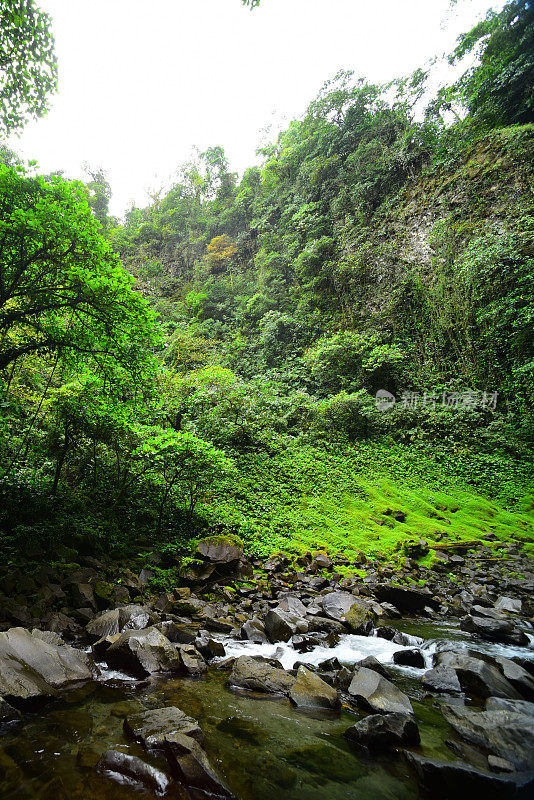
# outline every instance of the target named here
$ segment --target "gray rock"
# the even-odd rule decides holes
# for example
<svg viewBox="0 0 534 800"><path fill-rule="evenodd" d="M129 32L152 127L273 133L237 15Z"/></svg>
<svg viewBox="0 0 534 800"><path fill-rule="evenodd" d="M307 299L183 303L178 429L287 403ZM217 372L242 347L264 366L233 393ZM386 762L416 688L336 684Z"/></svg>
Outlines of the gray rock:
<svg viewBox="0 0 534 800"><path fill-rule="evenodd" d="M437 666L447 666L455 670L463 691L477 696L483 699L491 696L515 699L522 699L520 695L510 682L506 680L498 668L485 660L454 651L444 651L436 655Z"/></svg>
<svg viewBox="0 0 534 800"><path fill-rule="evenodd" d="M124 729L126 734L141 744L146 749L164 750L166 746L172 747L173 737L177 734L183 734L196 739L199 743L203 743L203 735L197 721L191 718L178 708L174 707L166 707L128 716L124 721Z"/></svg>
<svg viewBox="0 0 534 800"><path fill-rule="evenodd" d="M379 584L373 587L376 595L379 601L390 603L402 612L415 612L420 611L427 606L434 609L439 608L439 603L431 594L428 590L411 588L404 586Z"/></svg>
<svg viewBox="0 0 534 800"><path fill-rule="evenodd" d="M178 733L173 736L172 747L167 749L167 757L172 770L187 787L215 800L233 798L231 793L214 770L205 753L196 740L188 736Z"/></svg>
<svg viewBox="0 0 534 800"><path fill-rule="evenodd" d="M503 710L494 710L479 712L466 708L461 708L454 706L443 706L442 711L446 720L463 740L492 754L506 759L511 762L516 770L528 770L534 768L534 727L531 716L525 714Z"/></svg>
<svg viewBox="0 0 534 800"><path fill-rule="evenodd" d="M89 638L93 641L128 630L140 630L148 627L157 620L149 609L140 605L131 604L103 612L86 625L86 631Z"/></svg>
<svg viewBox="0 0 534 800"><path fill-rule="evenodd" d="M318 675L302 666L299 666L297 673L297 677L289 691L289 697L293 704L299 708L308 709L337 709L340 705L337 690L321 679Z"/></svg>
<svg viewBox="0 0 534 800"><path fill-rule="evenodd" d="M417 745L420 741L420 734L416 723L413 718L408 715L400 713L391 713L387 714L375 714L367 716L346 730L343 735L351 743L367 747L371 749L385 749L392 747L406 745Z"/></svg>
<svg viewBox="0 0 534 800"><path fill-rule="evenodd" d="M141 630L128 630L119 635L106 651L104 657L109 666L121 670L128 672L138 677L145 677L153 673L169 671L174 672L182 672L183 668L181 656L177 645L172 644L157 628L151 627Z"/></svg>
<svg viewBox="0 0 534 800"><path fill-rule="evenodd" d="M178 651L182 669L186 674L196 676L205 674L207 670L207 666L205 660L196 648L192 645L175 645Z"/></svg>
<svg viewBox="0 0 534 800"><path fill-rule="evenodd" d="M334 591L326 593L320 602L325 616L331 619L339 621L350 609L358 600L355 596L346 592Z"/></svg>
<svg viewBox="0 0 534 800"><path fill-rule="evenodd" d="M282 641L287 642L295 633L306 633L308 630L308 622L295 614L281 610L277 608L271 610L266 614L264 622L266 634L270 642L274 643Z"/></svg>
<svg viewBox="0 0 534 800"><path fill-rule="evenodd" d="M293 595L288 595L285 597L281 598L278 605L278 609L297 615L299 617L305 617L307 612L306 608L299 598Z"/></svg>
<svg viewBox="0 0 534 800"><path fill-rule="evenodd" d="M144 762L139 758L112 749L105 752L98 763L98 770L109 777L123 783L125 778L130 785L141 787L146 791L159 795L166 794L171 784L171 779L162 771Z"/></svg>
<svg viewBox="0 0 534 800"><path fill-rule="evenodd" d="M516 796L517 785L515 781L508 777L504 777L481 771L461 762L456 761L444 762L431 759L406 751L405 758L417 774L424 790L435 800L470 800L474 797L482 796L486 800L508 800Z"/></svg>
<svg viewBox="0 0 534 800"><path fill-rule="evenodd" d="M422 683L423 687L431 691L441 693L457 693L461 692L461 685L455 670L451 667L443 665L434 668L426 672L422 678Z"/></svg>
<svg viewBox="0 0 534 800"><path fill-rule="evenodd" d="M496 656L495 661L501 670L503 675L526 700L534 701L534 678L522 667L511 660L501 656Z"/></svg>
<svg viewBox="0 0 534 800"><path fill-rule="evenodd" d="M516 599L504 596L500 596L495 603L494 607L498 610L507 612L511 613L515 613L519 614L522 610L522 603L520 599Z"/></svg>
<svg viewBox="0 0 534 800"><path fill-rule="evenodd" d="M253 619L248 620L242 625L240 633L241 639L251 641L255 643L266 643L269 641L265 632L265 627L262 621L255 617L251 618Z"/></svg>
<svg viewBox="0 0 534 800"><path fill-rule="evenodd" d="M524 646L529 644L529 640L526 634L514 626L511 622L467 615L461 622L460 626L462 630L476 634L486 640L494 642Z"/></svg>
<svg viewBox="0 0 534 800"><path fill-rule="evenodd" d="M349 695L359 706L377 713L397 713L410 714L414 712L409 698L389 681L373 670L360 668L355 671L351 682L348 688Z"/></svg>
<svg viewBox="0 0 534 800"><path fill-rule="evenodd" d="M225 657L226 652L223 644L209 636L206 632L201 635L199 635L195 641L195 646L204 659L209 659L207 660L217 657Z"/></svg>
<svg viewBox="0 0 534 800"><path fill-rule="evenodd" d="M385 666L380 662L373 656L369 656L357 662L354 666L356 668L361 668L363 667L374 671L378 673L384 677L384 678L389 679L390 676Z"/></svg>
<svg viewBox="0 0 534 800"><path fill-rule="evenodd" d="M94 665L88 654L64 644L60 646L50 643L22 628L12 628L0 634L0 693L7 701L16 703L22 701L29 702L46 697L52 697L57 694L57 690L75 682L90 680L93 674Z"/></svg>
<svg viewBox="0 0 534 800"><path fill-rule="evenodd" d="M425 660L420 650L414 649L407 650L396 651L393 655L393 663L404 666L409 666L421 669L425 667Z"/></svg>
<svg viewBox="0 0 534 800"><path fill-rule="evenodd" d="M513 700L491 697L486 701L485 710L504 710L512 712L518 712L530 716L534 716L534 703L524 700Z"/></svg>
<svg viewBox="0 0 534 800"><path fill-rule="evenodd" d="M284 695L288 694L295 681L295 677L283 669L275 667L263 660L256 659L246 656L241 656L235 660L228 683L233 688L237 688L260 692Z"/></svg>
<svg viewBox="0 0 534 800"><path fill-rule="evenodd" d="M21 716L19 711L12 706L0 697L0 727L2 725L20 720Z"/></svg>
<svg viewBox="0 0 534 800"><path fill-rule="evenodd" d="M222 537L209 537L199 542L194 556L213 564L236 564L243 556L243 547L230 538Z"/></svg>

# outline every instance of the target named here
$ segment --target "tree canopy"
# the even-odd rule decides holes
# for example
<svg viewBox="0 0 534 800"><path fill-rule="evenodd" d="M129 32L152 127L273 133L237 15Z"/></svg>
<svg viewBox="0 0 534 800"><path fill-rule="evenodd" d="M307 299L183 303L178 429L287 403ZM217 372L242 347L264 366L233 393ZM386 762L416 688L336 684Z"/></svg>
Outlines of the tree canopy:
<svg viewBox="0 0 534 800"><path fill-rule="evenodd" d="M0 132L6 134L21 129L31 117L40 117L49 109L49 95L57 90L57 66L50 17L39 9L32 0L1 0L0 5Z"/></svg>

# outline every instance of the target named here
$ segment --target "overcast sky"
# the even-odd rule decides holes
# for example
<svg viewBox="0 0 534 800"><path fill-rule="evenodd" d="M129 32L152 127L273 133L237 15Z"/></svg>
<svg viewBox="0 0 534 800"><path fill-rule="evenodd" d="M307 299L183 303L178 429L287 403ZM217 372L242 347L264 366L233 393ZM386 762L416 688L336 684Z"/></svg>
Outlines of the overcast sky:
<svg viewBox="0 0 534 800"><path fill-rule="evenodd" d="M343 68L376 82L408 74L434 56L451 50L457 35L471 26L496 0L460 0L452 12L447 0L263 0L254 12L243 7L240 0L37 0L37 4L52 15L60 73L59 91L46 118L29 124L20 138L12 137L9 144L26 158L36 158L43 172L62 168L69 177L81 177L83 161L106 170L113 190L112 211L119 215L133 203L146 205L148 189L157 189L190 154L193 146L223 145L233 169L239 172L256 161L255 150L265 137L265 127L272 125L270 140L288 119L300 116L326 80Z"/></svg>

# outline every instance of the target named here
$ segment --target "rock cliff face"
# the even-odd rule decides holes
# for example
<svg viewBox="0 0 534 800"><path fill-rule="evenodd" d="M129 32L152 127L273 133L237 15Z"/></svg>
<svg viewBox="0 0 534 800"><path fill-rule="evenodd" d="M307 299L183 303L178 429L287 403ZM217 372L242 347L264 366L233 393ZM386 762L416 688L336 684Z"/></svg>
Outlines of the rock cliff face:
<svg viewBox="0 0 534 800"><path fill-rule="evenodd" d="M469 242L479 236L493 234L497 240L521 224L521 218L534 210L534 125L496 130L474 143L470 149L463 151L454 163L433 166L403 189L388 209L379 211L369 223L365 245L349 246L345 256L354 258L360 266L353 278L353 290L357 295L362 291L368 311L381 311L398 289L400 283L412 274L427 283L436 279L436 274L460 260ZM532 241L524 255L534 254Z"/></svg>

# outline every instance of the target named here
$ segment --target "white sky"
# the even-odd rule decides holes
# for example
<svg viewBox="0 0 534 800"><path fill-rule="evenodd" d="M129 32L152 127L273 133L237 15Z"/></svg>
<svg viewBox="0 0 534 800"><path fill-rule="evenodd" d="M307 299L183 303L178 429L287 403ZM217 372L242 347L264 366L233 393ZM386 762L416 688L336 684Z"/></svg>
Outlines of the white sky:
<svg viewBox="0 0 534 800"><path fill-rule="evenodd" d="M497 0L461 0L451 13L448 0L264 0L254 12L243 7L240 0L38 0L37 4L53 16L60 73L59 91L46 118L28 124L21 137L11 137L9 145L26 158L36 158L42 171L63 169L68 177L83 177L82 162L106 169L113 190L112 211L119 216L133 202L140 206L147 203L147 190L159 188L190 154L193 146L223 145L233 170L241 172L256 161L255 150L265 138L264 128L273 125L269 141L289 119L300 116L326 80L344 68L377 83L410 73L433 56L450 51L458 34L471 26L492 5L503 5Z"/></svg>

